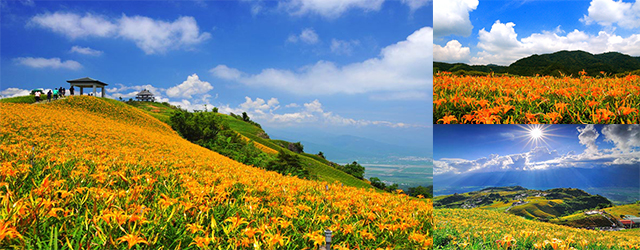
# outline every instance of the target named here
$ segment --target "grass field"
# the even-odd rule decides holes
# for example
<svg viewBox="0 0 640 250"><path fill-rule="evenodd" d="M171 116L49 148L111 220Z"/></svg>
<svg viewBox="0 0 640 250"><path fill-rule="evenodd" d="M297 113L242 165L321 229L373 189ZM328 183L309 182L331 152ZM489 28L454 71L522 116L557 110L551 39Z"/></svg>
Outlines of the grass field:
<svg viewBox="0 0 640 250"><path fill-rule="evenodd" d="M324 241L322 230L333 230L333 249L373 249L380 248L403 249L430 248L433 225L432 204L429 199L417 199L402 195L385 193L333 183L303 180L247 166L184 140L165 124L145 113L122 103L93 97L73 97L53 103L39 105L19 104L0 104L0 199L0 249L125 249L129 248L144 249L317 249Z"/></svg>
<svg viewBox="0 0 640 250"><path fill-rule="evenodd" d="M632 75L620 78L614 77L594 77L582 76L578 78L531 77L493 76L454 76L447 72L443 72L434 76L433 108L434 114L434 123L445 124L455 123L488 124L559 123L577 124L592 123L635 124L640 123L640 115L638 111L640 104L640 76Z"/></svg>

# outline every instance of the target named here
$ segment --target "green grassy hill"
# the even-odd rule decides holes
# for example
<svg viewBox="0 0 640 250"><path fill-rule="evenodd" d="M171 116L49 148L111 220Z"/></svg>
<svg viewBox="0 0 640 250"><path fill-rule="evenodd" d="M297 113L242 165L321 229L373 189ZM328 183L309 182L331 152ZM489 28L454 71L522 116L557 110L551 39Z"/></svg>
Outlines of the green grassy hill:
<svg viewBox="0 0 640 250"><path fill-rule="evenodd" d="M477 208L501 212L504 212L529 219L548 221L558 224L568 225L578 227L593 226L591 222L598 219L579 215L584 210L596 209L600 207L612 206L613 205L610 201L603 197L598 195L592 195L580 189L560 188L545 190L531 190L518 186L508 187L486 188L479 191L434 197L434 206L437 208ZM624 212L628 212L632 209L632 208L619 209L617 213ZM600 218L597 225L602 226L605 218ZM608 220L604 226L612 224Z"/></svg>

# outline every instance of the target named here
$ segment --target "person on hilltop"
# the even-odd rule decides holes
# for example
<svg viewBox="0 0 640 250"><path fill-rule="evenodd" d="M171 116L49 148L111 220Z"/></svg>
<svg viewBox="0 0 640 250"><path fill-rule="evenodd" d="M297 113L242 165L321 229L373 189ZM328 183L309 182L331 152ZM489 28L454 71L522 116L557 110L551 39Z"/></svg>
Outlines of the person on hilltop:
<svg viewBox="0 0 640 250"><path fill-rule="evenodd" d="M65 88L62 88L61 91L61 97L64 97L65 95L65 90L66 92Z"/></svg>
<svg viewBox="0 0 640 250"><path fill-rule="evenodd" d="M47 98L49 102L51 101L52 93L52 92L50 89L47 94Z"/></svg>
<svg viewBox="0 0 640 250"><path fill-rule="evenodd" d="M74 89L73 85L70 89L70 95L73 96L74 94Z"/></svg>
<svg viewBox="0 0 640 250"><path fill-rule="evenodd" d="M59 93L59 90L55 88L53 90L53 96L54 100L58 100L57 99Z"/></svg>
<svg viewBox="0 0 640 250"><path fill-rule="evenodd" d="M35 97L36 103L40 101L40 95L41 95L40 91L37 91L33 94L35 94Z"/></svg>

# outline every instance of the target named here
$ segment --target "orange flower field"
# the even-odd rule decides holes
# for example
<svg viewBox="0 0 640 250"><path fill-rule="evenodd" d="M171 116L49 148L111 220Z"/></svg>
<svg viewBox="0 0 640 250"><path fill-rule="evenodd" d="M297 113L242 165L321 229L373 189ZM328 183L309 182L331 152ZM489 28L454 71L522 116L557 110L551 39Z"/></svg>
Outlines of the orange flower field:
<svg viewBox="0 0 640 250"><path fill-rule="evenodd" d="M121 103L83 96L68 98L48 104L0 104L0 248L37 249L132 249L315 249L324 244L324 229L333 230L332 249L426 249L432 246L433 209L431 200L411 198L403 194L392 194L329 183L303 180L244 165L184 140L167 125L138 110Z"/></svg>
<svg viewBox="0 0 640 250"><path fill-rule="evenodd" d="M434 249L532 249L561 250L582 249L586 250L613 249L640 249L640 233L637 229L612 232L579 229L556 225L544 222L531 221L514 215L494 211L479 209L435 209L436 225L434 236Z"/></svg>
<svg viewBox="0 0 640 250"><path fill-rule="evenodd" d="M448 72L443 72L434 76L434 92L433 100L434 122L440 124L466 123L471 124L503 124L560 123L569 124L614 123L619 124L640 123L640 76L631 75L623 78L599 77L595 78L582 75L580 78L529 77L493 76L455 76Z"/></svg>

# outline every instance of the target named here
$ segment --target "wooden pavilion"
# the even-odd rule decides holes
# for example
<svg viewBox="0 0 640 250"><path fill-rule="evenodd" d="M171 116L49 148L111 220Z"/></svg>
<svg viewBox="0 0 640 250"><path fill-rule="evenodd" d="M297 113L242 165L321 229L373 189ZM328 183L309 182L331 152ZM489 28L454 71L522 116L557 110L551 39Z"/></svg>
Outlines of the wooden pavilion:
<svg viewBox="0 0 640 250"><path fill-rule="evenodd" d="M142 91L137 94L135 98L140 101L154 101L155 99L155 98L152 93L148 90L147 89L143 89Z"/></svg>
<svg viewBox="0 0 640 250"><path fill-rule="evenodd" d="M84 94L83 93L83 88L93 88L93 96L96 96L96 90L99 86L101 89L101 97L104 97L105 94L104 87L109 85L105 83L88 77L83 77L85 78L81 78L73 80L69 80L66 82L70 83L71 87L76 87L80 88L80 95Z"/></svg>

